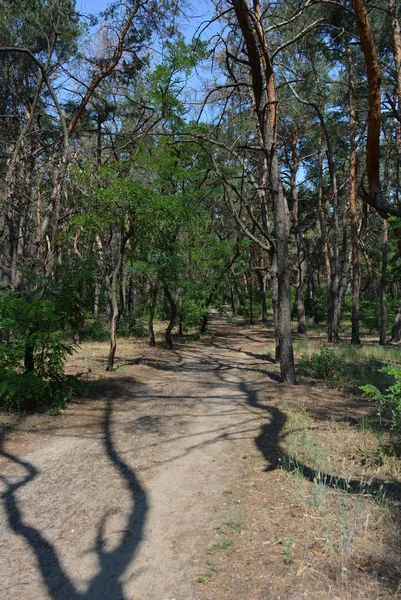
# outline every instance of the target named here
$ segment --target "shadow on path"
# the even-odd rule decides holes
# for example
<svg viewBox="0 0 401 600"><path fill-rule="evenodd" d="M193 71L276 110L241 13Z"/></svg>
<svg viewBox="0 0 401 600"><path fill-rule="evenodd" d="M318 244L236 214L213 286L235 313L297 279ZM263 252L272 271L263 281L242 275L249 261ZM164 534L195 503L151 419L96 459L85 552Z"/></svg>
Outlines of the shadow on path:
<svg viewBox="0 0 401 600"><path fill-rule="evenodd" d="M104 448L107 456L124 481L131 498L131 509L124 530L126 534L118 546L109 552L105 547L104 531L108 515L106 511L98 526L95 548L99 564L99 571L90 582L86 592L82 592L77 589L64 570L56 549L44 536L40 530L28 524L24 516L17 494L18 490L27 485L40 475L40 471L29 462L6 452L0 447L0 455L24 469L26 473L25 478L14 484L10 483L4 475L0 476L7 489L2 495L3 503L9 525L13 532L24 539L34 553L43 580L50 596L54 600L128 600L124 594L121 579L134 556L142 539L148 506L147 497L133 470L121 459L114 445L111 428L112 420L112 401L108 398L103 422Z"/></svg>

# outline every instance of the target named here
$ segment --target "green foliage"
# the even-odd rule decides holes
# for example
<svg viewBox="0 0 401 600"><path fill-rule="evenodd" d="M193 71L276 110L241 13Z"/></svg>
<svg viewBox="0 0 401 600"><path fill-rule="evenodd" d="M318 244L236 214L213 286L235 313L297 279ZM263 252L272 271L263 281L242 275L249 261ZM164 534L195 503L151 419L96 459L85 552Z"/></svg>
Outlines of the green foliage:
<svg viewBox="0 0 401 600"><path fill-rule="evenodd" d="M378 401L379 405L377 413L382 423L389 427L393 431L401 433L401 368L394 366L387 366L380 369L380 372L394 378L394 383L387 388L385 392L381 392L377 387L371 384L365 385L360 388L371 400Z"/></svg>
<svg viewBox="0 0 401 600"><path fill-rule="evenodd" d="M128 316L120 318L117 328L118 335L122 337L145 337L147 334L147 330L143 322L133 318L128 315Z"/></svg>
<svg viewBox="0 0 401 600"><path fill-rule="evenodd" d="M109 331L107 321L103 318L97 318L95 319L86 319L84 327L81 336L82 340L101 341L105 341L109 339Z"/></svg>
<svg viewBox="0 0 401 600"><path fill-rule="evenodd" d="M307 357L303 358L301 365L301 370L307 374L320 379L328 380L333 378L338 370L339 366L339 361L338 357L333 349L328 347L322 347L319 351L312 354L310 358Z"/></svg>
<svg viewBox="0 0 401 600"><path fill-rule="evenodd" d="M0 406L8 410L22 410L57 411L70 399L74 389L73 378L66 377L64 373L64 363L67 356L72 354L73 346L62 341L62 328L66 323L65 305L59 303L57 292L43 296L36 292L24 297L12 291L2 291L0 295L0 329L3 338L0 342Z"/></svg>
<svg viewBox="0 0 401 600"><path fill-rule="evenodd" d="M30 412L32 411L45 412L49 414L57 414L68 402L77 390L77 381L72 377L63 376L63 377L53 381L45 380L33 373L21 373L21 371L0 368L0 407L6 410L11 410L21 412L26 411Z"/></svg>

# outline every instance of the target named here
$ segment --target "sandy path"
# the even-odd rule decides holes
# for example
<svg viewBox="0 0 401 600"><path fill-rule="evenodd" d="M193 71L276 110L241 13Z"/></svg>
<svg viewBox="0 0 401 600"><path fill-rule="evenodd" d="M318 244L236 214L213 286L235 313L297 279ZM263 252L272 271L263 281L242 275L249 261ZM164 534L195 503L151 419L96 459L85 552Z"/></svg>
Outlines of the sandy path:
<svg viewBox="0 0 401 600"><path fill-rule="evenodd" d="M213 537L215 528L225 515L224 492L240 471L244 440L258 435L259 425L255 419L258 410L252 406L253 399L268 381L256 371L261 362L257 354L242 353L239 348L263 349L262 333L252 333L253 342L246 338L246 332L232 329L216 320L218 334L213 344L197 343L185 347L174 355L164 353L164 359L148 357L141 365L128 364L109 379L96 385L92 398L65 411L61 424L27 435L25 452L19 451L14 438L7 441L0 466L3 509L0 518L0 596L2 600L191 600L201 596L194 580L201 569L200 555Z"/></svg>

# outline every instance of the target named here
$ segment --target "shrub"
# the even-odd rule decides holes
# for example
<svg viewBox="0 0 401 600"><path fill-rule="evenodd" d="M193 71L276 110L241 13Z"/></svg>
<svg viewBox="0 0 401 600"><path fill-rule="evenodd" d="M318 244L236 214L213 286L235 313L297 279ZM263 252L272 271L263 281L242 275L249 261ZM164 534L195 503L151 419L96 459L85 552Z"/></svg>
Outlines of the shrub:
<svg viewBox="0 0 401 600"><path fill-rule="evenodd" d="M382 423L389 427L393 431L401 432L401 367L387 366L379 370L385 374L394 378L394 384L389 386L383 394L376 386L370 384L362 386L360 389L371 399L379 402L379 407L377 413Z"/></svg>
<svg viewBox="0 0 401 600"><path fill-rule="evenodd" d="M122 337L145 337L147 334L147 329L143 322L134 318L130 316L120 317L120 318L117 324L117 334Z"/></svg>
<svg viewBox="0 0 401 600"><path fill-rule="evenodd" d="M99 341L107 341L109 338L109 330L107 322L104 319L98 318L94 319L88 319L85 323L82 333L82 340Z"/></svg>
<svg viewBox="0 0 401 600"><path fill-rule="evenodd" d="M23 373L13 370L0 370L0 405L7 410L12 410L20 412L24 411L33 412L31 411L46 412L52 414L57 414L67 403L71 398L76 389L76 379L72 377L64 376L56 381L45 380L34 373Z"/></svg>
<svg viewBox="0 0 401 600"><path fill-rule="evenodd" d="M73 352L73 346L62 341L62 328L66 323L64 308L55 296L30 293L26 298L14 291L7 290L0 293L0 330L1 334L0 347L0 406L8 410L29 411L37 410L57 412L73 395L75 378L65 376L64 371L65 358Z"/></svg>
<svg viewBox="0 0 401 600"><path fill-rule="evenodd" d="M323 347L319 351L312 354L310 358L303 358L301 365L301 369L307 374L317 378L326 380L331 379L336 375L339 365L339 361L333 349L327 347Z"/></svg>

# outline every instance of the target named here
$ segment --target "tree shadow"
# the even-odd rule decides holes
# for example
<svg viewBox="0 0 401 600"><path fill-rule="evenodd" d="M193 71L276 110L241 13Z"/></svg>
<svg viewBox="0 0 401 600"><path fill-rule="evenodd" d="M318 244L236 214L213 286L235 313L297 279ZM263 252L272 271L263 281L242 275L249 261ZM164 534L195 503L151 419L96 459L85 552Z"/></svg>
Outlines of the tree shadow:
<svg viewBox="0 0 401 600"><path fill-rule="evenodd" d="M50 597L54 600L66 599L71 600L127 600L123 590L122 577L135 555L142 540L148 508L147 496L134 471L121 459L114 445L112 433L112 399L107 400L103 424L103 442L106 455L123 480L131 498L131 509L124 528L125 534L120 543L112 550L106 550L105 529L108 513L104 514L98 526L95 548L99 564L99 572L91 579L86 592L79 591L65 572L56 548L47 540L40 530L28 524L17 496L17 491L40 476L40 471L31 463L7 452L0 445L0 455L25 470L25 476L16 483L10 483L4 475L0 475L0 479L6 485L6 490L2 495L4 507L10 529L18 536L23 538L34 554L44 583Z"/></svg>
<svg viewBox="0 0 401 600"><path fill-rule="evenodd" d="M257 392L249 387L243 380L239 385L247 399L249 406L262 410L270 418L269 422L262 425L255 441L256 446L266 462L265 472L271 472L280 468L292 473L316 485L321 485L344 493L368 497L380 501L385 500L395 523L400 524L401 520L401 483L397 481L388 481L378 477L364 481L360 479L349 479L316 469L309 465L293 459L283 447L283 442L286 436L285 428L288 418L286 414L276 406L267 405L259 401ZM400 573L391 556L386 553L379 557L372 557L370 562L363 558L366 564L363 569L374 574L382 573L381 584L391 592L398 591L401 583ZM396 549L392 548L392 552L400 553Z"/></svg>

